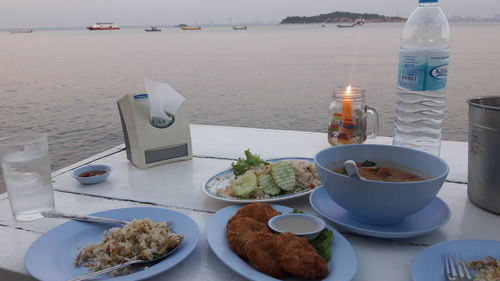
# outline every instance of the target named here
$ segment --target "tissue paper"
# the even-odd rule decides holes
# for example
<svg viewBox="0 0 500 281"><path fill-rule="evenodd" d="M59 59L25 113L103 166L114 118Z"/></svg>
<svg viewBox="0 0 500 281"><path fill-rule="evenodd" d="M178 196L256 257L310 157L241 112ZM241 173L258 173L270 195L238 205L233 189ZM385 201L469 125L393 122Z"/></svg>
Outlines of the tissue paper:
<svg viewBox="0 0 500 281"><path fill-rule="evenodd" d="M150 121L153 126L163 128L171 126L175 120L175 116L185 99L182 95L177 92L173 87L166 83L154 81L145 77L144 80L147 93L148 93L150 105Z"/></svg>

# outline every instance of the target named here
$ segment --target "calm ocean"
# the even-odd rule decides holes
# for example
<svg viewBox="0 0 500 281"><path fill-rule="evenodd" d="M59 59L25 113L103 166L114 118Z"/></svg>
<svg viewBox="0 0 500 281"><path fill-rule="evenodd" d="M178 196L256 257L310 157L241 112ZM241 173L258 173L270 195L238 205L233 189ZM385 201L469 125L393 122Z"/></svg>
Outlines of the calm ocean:
<svg viewBox="0 0 500 281"><path fill-rule="evenodd" d="M116 102L124 94L145 92L143 76L169 83L176 88L189 100L191 123L326 132L330 99L333 87L353 83L366 89L367 103L378 110L381 119L380 135L391 136L396 86L396 77L401 23L386 24L367 24L362 27L340 29L333 25L289 25L249 27L246 31L235 31L228 27L203 27L201 31L184 31L169 27L160 32L146 32L141 28L124 28L118 31L56 30L36 30L31 34L0 33L0 91L2 98L0 109L0 137L25 132L46 132L49 136L52 169L55 170L122 143L123 137ZM500 22L492 23L452 23L452 42L444 133L444 139L467 141L467 97L500 94Z"/></svg>

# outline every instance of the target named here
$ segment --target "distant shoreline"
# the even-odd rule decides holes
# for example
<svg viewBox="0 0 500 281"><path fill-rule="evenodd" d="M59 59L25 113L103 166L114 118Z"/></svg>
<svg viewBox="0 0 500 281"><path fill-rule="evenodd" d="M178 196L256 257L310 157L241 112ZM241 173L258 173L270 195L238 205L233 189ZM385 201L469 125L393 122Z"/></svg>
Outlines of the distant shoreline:
<svg viewBox="0 0 500 281"><path fill-rule="evenodd" d="M28 28L24 27L10 28L0 28L0 32L9 32L13 30L24 29L31 29L34 31L39 31L46 30L44 31L59 30L86 30L86 27L78 26L80 27L32 27ZM448 19L450 23L486 23L490 22L495 23L500 23L500 19L493 18L483 19L452 19ZM284 25L303 24L307 25L311 24L320 24L324 22L318 22L310 23L268 23L264 24L244 23L240 24L250 27ZM119 26L123 29L140 29L151 26L151 24L143 24L145 25L123 26ZM231 24L200 24L200 26L205 27L231 27ZM161 28L167 28L176 29L175 25L169 24L164 25L155 25ZM364 21L370 23L397 23L395 22L376 22Z"/></svg>

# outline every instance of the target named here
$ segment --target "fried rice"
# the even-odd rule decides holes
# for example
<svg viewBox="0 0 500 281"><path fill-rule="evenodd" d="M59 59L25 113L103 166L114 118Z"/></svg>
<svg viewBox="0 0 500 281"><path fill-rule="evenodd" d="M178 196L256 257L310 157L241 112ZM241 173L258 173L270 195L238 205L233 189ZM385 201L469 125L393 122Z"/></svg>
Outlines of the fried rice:
<svg viewBox="0 0 500 281"><path fill-rule="evenodd" d="M92 271L96 271L114 266L132 260L152 260L176 247L182 241L182 235L173 233L170 228L165 222L157 223L146 218L141 220L136 219L132 220L131 223L122 228L112 228L106 231L103 240L98 243L89 245L80 251L74 262L77 267L83 265L90 268ZM113 272L112 276L127 274L131 272L126 267L125 269Z"/></svg>
<svg viewBox="0 0 500 281"><path fill-rule="evenodd" d="M297 193L312 189L320 185L320 179L314 164L308 161L300 160L283 160L291 165L294 169L296 180L296 185L294 189L284 192L279 195ZM231 184L222 188L216 190L217 195L228 198L240 198L234 192L233 179ZM276 197L265 193L262 189L257 189L244 198L261 199L266 199ZM253 171L256 175L265 174L271 174L271 164L263 165L251 171ZM222 177L221 180L225 180Z"/></svg>

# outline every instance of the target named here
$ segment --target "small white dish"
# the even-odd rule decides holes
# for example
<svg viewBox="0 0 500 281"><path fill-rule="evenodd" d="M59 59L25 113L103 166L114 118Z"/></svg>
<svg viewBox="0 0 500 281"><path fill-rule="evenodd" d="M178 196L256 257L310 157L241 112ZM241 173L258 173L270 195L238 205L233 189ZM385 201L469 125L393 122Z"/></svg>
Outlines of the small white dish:
<svg viewBox="0 0 500 281"><path fill-rule="evenodd" d="M290 232L298 236L305 238L310 241L316 238L325 227L325 222L321 219L315 216L310 215L301 213L288 213L272 217L268 222L269 228L275 232L279 233Z"/></svg>
<svg viewBox="0 0 500 281"><path fill-rule="evenodd" d="M112 171L112 169L110 166L102 164L103 165L89 165L80 167L74 170L71 174L77 181L83 184L87 185L99 183L107 179L107 178ZM93 176L92 172L99 172Z"/></svg>

